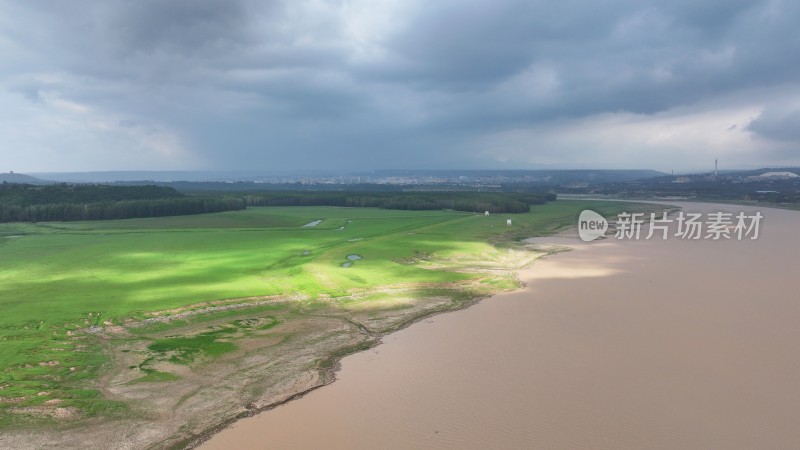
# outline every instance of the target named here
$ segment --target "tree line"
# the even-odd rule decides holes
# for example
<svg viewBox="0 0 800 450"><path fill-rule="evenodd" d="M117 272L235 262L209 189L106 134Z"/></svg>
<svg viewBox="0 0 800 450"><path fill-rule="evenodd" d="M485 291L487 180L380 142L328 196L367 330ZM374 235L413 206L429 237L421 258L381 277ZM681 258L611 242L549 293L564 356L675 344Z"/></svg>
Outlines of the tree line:
<svg viewBox="0 0 800 450"><path fill-rule="evenodd" d="M529 213L531 205L542 204L555 199L555 194L547 193L492 193L470 192L426 192L396 193L374 192L369 193L357 192L317 192L304 191L300 192L277 192L250 194L245 196L247 206L332 206L355 207L373 207L402 210L433 210L448 209L471 212L512 213Z"/></svg>
<svg viewBox="0 0 800 450"><path fill-rule="evenodd" d="M64 184L42 186L22 184L0 183L0 222L25 222L103 220L197 214L241 210L251 206L320 206L371 207L402 210L434 210L449 209L468 212L523 213L530 211L530 206L555 200L555 194L537 193L466 192L419 192L309 191L232 192L208 192L200 195L186 195L170 187L150 185L120 185Z"/></svg>
<svg viewBox="0 0 800 450"><path fill-rule="evenodd" d="M101 220L184 215L240 210L246 207L244 199L240 197L198 197L186 196L169 187L147 186L70 185L66 184L43 186L3 183L0 186L0 222L78 221L83 220Z"/></svg>
<svg viewBox="0 0 800 450"><path fill-rule="evenodd" d="M7 183L1 183L0 188L0 204L22 206L62 203L92 203L127 200L149 200L185 197L172 187L150 185L128 186L117 186L97 184L72 184L64 183L49 185L38 185Z"/></svg>

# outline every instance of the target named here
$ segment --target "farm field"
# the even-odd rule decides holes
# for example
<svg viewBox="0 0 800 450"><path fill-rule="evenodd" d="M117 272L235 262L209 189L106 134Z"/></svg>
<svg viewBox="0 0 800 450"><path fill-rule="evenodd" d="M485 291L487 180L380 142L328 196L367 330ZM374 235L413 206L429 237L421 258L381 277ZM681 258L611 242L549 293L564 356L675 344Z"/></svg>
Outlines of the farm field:
<svg viewBox="0 0 800 450"><path fill-rule="evenodd" d="M642 207L621 202L556 201L533 207L531 213L485 215L450 211L403 211L366 208L311 207L265 207L204 215L93 222L71 222L0 225L0 336L0 427L30 426L96 417L130 417L138 414L124 397L102 387L100 379L114 369L113 349L135 342L125 351L142 357L127 362L132 373L125 382L163 384L186 377L185 367L193 368L244 347L237 339L280 334L281 325L308 316L310 312L343 318L370 332L385 333L427 314L463 305L463 301L518 287L512 271L540 256L523 248L519 239L551 233L574 223L580 210L590 208L607 215ZM342 345L315 359L320 367L329 367L338 355L374 344L373 340ZM220 308L170 321L169 316L212 306ZM422 302L427 297L447 300L425 306Z"/></svg>

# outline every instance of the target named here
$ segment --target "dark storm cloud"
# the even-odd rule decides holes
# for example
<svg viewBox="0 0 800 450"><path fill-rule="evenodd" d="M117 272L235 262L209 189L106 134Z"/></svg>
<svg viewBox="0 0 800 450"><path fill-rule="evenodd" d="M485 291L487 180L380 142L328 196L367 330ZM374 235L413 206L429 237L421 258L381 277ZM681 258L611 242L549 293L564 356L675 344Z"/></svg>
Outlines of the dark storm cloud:
<svg viewBox="0 0 800 450"><path fill-rule="evenodd" d="M457 90L493 83L523 69L533 61L549 58L553 52L560 53L574 45L604 36L611 25L608 15L614 14L597 2L587 2L579 8L571 9L566 2L550 2L550 6L524 1L512 1L500 3L473 2L467 6L454 2L432 2L419 9L411 18L414 22L412 31L395 36L386 42L386 47L408 63L406 70L385 76L432 84L440 88Z"/></svg>
<svg viewBox="0 0 800 450"><path fill-rule="evenodd" d="M172 53L193 53L210 48L227 49L246 42L248 34L248 9L242 1L184 0L159 1L149 0L129 2L111 12L106 31L123 55L161 51Z"/></svg>
<svg viewBox="0 0 800 450"><path fill-rule="evenodd" d="M595 124L610 121L620 128L615 138L632 151L611 161L620 165L645 167L653 151L664 159L688 146L708 146L710 154L735 143L742 164L751 164L770 154L772 144L800 141L795 129L800 92L800 40L795 38L800 5L786 1L524 1L279 1L233 0L0 2L0 85L10 125L0 129L8 143L24 147L26 155L40 147L75 158L101 154L141 155L142 169L208 165L233 169L262 164L277 168L334 168L537 165L536 156L564 155L562 165L611 150L610 143L587 146L569 144L575 123L604 134ZM20 126L41 130L35 137L19 133ZM20 150L19 165L30 164Z"/></svg>

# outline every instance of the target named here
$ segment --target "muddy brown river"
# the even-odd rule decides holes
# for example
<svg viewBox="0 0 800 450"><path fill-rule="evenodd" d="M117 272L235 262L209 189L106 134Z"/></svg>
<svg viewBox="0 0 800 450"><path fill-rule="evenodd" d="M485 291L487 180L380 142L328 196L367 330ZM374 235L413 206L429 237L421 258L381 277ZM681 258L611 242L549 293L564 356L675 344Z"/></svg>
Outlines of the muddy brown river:
<svg viewBox="0 0 800 450"><path fill-rule="evenodd" d="M758 240L625 240L607 239L586 244L575 238L551 238L544 241L571 244L575 250L546 258L518 274L528 287L489 298L468 309L435 316L386 337L381 346L344 358L336 382L280 407L234 424L205 443L201 449L355 449L469 448L598 449L800 449L800 221L800 212L758 208L763 213ZM754 207L685 203L686 211L755 213Z"/></svg>

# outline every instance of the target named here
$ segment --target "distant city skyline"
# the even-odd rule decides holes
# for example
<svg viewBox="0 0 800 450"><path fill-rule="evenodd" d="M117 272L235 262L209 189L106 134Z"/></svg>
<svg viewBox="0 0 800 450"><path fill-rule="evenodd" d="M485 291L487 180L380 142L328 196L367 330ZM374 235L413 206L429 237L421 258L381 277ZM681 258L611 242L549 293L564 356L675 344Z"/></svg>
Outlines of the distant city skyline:
<svg viewBox="0 0 800 450"><path fill-rule="evenodd" d="M670 173L713 171L717 158L720 170L800 166L800 65L800 41L792 39L800 14L798 2L721 0L663 2L635 0L585 2L362 0L344 2L175 0L168 2L129 2L125 1L21 2L0 1L0 172L32 173L125 170L323 170L351 171L381 169L651 169Z"/></svg>

